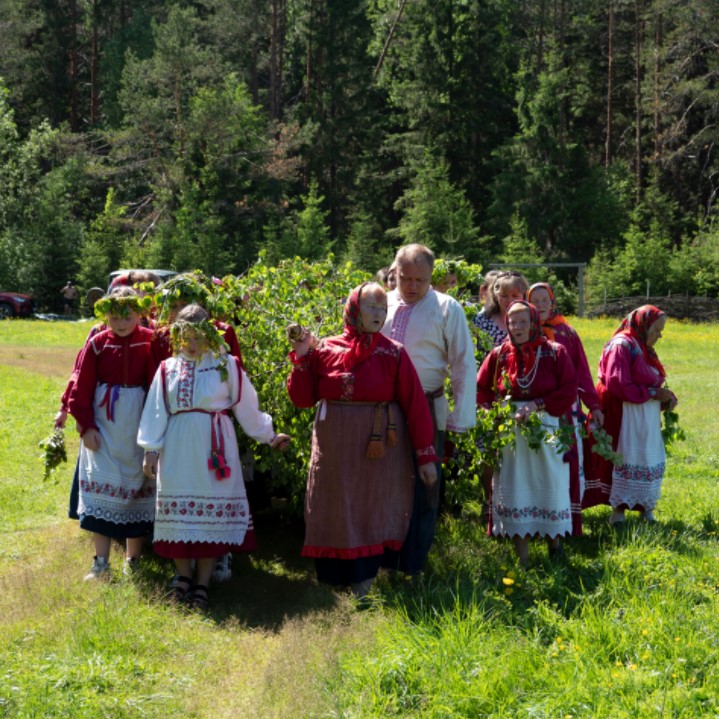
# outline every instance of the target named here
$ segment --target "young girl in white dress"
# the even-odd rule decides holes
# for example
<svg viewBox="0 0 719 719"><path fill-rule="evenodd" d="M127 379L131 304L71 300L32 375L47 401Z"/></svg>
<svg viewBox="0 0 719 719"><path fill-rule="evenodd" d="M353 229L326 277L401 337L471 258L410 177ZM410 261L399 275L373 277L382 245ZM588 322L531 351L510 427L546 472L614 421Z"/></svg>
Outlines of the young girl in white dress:
<svg viewBox="0 0 719 719"><path fill-rule="evenodd" d="M150 388L140 424L138 444L145 449L144 470L148 477L158 477L153 549L160 555L174 560L177 572L173 593L175 600L187 600L195 609L209 609L208 586L217 558L241 545L248 527L249 511L234 428L229 413L233 413L243 430L254 439L280 449L287 447L289 436L274 433L271 415L259 411L257 393L234 357L227 354L221 335L209 320L208 313L197 305L189 305L179 313L171 332L174 356L162 362ZM196 564L194 579L192 567L193 559Z"/></svg>

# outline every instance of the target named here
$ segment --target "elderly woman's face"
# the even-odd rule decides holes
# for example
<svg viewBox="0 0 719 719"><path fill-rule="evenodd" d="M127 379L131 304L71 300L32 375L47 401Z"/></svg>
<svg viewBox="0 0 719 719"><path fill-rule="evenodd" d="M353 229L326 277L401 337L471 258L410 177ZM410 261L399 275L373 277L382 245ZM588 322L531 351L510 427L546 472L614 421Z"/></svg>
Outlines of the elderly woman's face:
<svg viewBox="0 0 719 719"><path fill-rule="evenodd" d="M381 330L386 319L387 313L387 300L386 293L378 288L363 293L359 304L361 324L364 331L368 333L375 333Z"/></svg>
<svg viewBox="0 0 719 719"><path fill-rule="evenodd" d="M540 287L532 291L531 296L531 303L538 309L541 321L545 321L550 318L552 307L552 301L549 293L544 287Z"/></svg>
<svg viewBox="0 0 719 719"><path fill-rule="evenodd" d="M661 339L666 322L666 316L661 316L648 328L647 332L646 343L649 347L653 347L659 339Z"/></svg>
<svg viewBox="0 0 719 719"><path fill-rule="evenodd" d="M527 342L530 336L531 322L530 313L528 309L519 309L510 313L507 320L507 326L509 334L516 345L521 345Z"/></svg>

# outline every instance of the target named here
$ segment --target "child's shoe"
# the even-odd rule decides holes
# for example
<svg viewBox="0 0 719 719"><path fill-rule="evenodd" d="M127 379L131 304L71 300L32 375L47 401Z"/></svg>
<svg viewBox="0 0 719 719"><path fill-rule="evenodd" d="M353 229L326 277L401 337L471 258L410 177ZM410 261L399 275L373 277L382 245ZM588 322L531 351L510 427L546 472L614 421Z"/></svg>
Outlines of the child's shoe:
<svg viewBox="0 0 719 719"><path fill-rule="evenodd" d="M230 580L232 575L231 568L232 553L228 553L218 558L212 574L212 580L216 582L225 582Z"/></svg>
<svg viewBox="0 0 719 719"><path fill-rule="evenodd" d="M139 573L140 565L139 559L134 557L128 557L124 560L122 572L124 576L129 577L135 576Z"/></svg>
<svg viewBox="0 0 719 719"><path fill-rule="evenodd" d="M90 572L84 577L84 581L93 581L99 579L104 579L109 578L110 575L109 562L107 558L95 556Z"/></svg>

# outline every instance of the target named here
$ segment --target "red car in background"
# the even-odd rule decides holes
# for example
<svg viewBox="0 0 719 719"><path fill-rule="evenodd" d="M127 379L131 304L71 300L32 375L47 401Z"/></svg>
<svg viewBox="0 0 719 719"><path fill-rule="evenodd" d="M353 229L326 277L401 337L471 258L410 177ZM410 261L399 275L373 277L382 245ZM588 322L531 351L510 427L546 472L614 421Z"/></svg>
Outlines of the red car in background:
<svg viewBox="0 0 719 719"><path fill-rule="evenodd" d="M0 320L15 317L32 317L34 309L34 301L32 296L16 292L0 292Z"/></svg>

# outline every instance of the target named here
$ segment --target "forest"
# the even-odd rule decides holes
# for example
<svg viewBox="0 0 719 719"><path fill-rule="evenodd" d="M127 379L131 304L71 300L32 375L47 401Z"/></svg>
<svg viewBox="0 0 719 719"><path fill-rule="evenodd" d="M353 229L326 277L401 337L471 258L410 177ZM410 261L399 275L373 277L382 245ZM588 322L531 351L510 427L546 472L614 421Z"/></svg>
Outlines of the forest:
<svg viewBox="0 0 719 719"><path fill-rule="evenodd" d="M399 244L422 241L443 257L459 257L484 266L494 262L586 262L589 299L644 292L715 297L719 294L719 226L716 221L719 180L719 18L715 0L307 0L0 0L0 289L33 293L40 307L58 306L58 290L70 277L81 289L105 285L109 271L125 266L201 270L220 276L247 272L263 249L266 264L297 256L312 262L333 255L371 272L388 263Z"/></svg>

